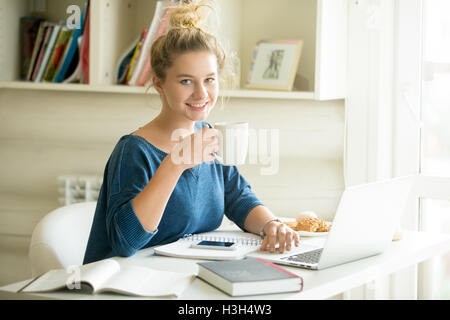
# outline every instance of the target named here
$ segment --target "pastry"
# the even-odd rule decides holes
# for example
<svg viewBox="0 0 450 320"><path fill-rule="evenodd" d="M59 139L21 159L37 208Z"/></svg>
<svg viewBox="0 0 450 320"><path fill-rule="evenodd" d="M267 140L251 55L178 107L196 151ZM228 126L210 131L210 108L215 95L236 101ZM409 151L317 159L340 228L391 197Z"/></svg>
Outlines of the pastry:
<svg viewBox="0 0 450 320"><path fill-rule="evenodd" d="M302 218L297 218L297 224L296 228L300 231L317 232L321 225L321 220L317 218L307 217L300 217Z"/></svg>
<svg viewBox="0 0 450 320"><path fill-rule="evenodd" d="M318 227L317 232L329 232L331 227L331 223L326 221L321 220L319 228Z"/></svg>
<svg viewBox="0 0 450 320"><path fill-rule="evenodd" d="M298 230L296 230L297 222L295 221L287 221L289 222L285 222L283 223L292 229L296 231Z"/></svg>
<svg viewBox="0 0 450 320"><path fill-rule="evenodd" d="M326 221L324 221L318 218L312 217L298 216L296 220L297 221L285 222L285 224L291 228L296 231L319 232L327 232L329 231L331 227L331 223Z"/></svg>

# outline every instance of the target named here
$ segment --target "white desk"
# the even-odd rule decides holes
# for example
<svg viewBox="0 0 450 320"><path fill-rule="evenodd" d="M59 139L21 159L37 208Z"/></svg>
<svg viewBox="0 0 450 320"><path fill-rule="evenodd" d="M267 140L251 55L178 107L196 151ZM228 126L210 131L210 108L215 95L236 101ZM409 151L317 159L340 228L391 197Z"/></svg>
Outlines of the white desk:
<svg viewBox="0 0 450 320"><path fill-rule="evenodd" d="M240 298L245 300L310 299L325 299L370 282L378 277L387 275L446 252L450 250L450 235L415 232L404 232L402 240L394 242L387 251L380 255L370 257L338 266L318 271L283 266L292 272L302 276L304 280L304 290L298 293L291 293L270 295L248 296ZM144 266L156 269L175 271L198 272L196 263L200 260L165 257L153 255L153 249L149 248L137 252L132 258L114 258L124 265L129 264ZM179 298L193 300L230 299L232 298L200 279L196 278L192 284L184 292ZM82 290L67 290L54 293L43 293L32 295L38 298L77 299L135 299L137 298L114 294L105 294L93 295ZM0 290L8 292L15 292L30 280L26 280L1 287ZM305 241L321 241L317 237ZM4 293L10 299L12 294ZM17 294L18 299L23 294ZM3 295L0 291L0 300Z"/></svg>

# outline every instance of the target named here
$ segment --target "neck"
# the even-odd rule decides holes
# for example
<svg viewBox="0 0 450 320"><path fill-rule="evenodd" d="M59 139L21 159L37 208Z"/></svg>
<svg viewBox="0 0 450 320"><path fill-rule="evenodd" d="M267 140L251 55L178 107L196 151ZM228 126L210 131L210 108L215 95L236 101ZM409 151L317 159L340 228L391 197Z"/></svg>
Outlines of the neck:
<svg viewBox="0 0 450 320"><path fill-rule="evenodd" d="M152 122L160 128L160 130L169 136L177 129L183 129L190 133L194 133L194 128L195 122L173 113L171 111L169 108L165 108L163 107L160 113Z"/></svg>

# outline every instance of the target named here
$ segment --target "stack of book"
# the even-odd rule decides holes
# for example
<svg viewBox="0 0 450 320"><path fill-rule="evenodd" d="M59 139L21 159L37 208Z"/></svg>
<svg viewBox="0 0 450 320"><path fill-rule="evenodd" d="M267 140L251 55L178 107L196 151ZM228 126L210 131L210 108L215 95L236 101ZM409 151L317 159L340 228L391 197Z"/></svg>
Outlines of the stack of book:
<svg viewBox="0 0 450 320"><path fill-rule="evenodd" d="M169 25L169 15L175 3L174 1L165 0L163 1L157 1L154 16L148 28L143 28L141 33L126 49L121 55L116 68L117 72L115 79L116 83L135 86L142 86L147 85L150 80L151 70L151 63L150 50L154 41L167 32Z"/></svg>
<svg viewBox="0 0 450 320"><path fill-rule="evenodd" d="M88 0L80 18L80 23L74 28L70 28L66 26L66 21L62 21L58 23L47 21L41 18L27 17L21 17L22 51L21 79L26 81L41 82L53 82L57 83L66 82L72 82L89 83L89 2Z"/></svg>

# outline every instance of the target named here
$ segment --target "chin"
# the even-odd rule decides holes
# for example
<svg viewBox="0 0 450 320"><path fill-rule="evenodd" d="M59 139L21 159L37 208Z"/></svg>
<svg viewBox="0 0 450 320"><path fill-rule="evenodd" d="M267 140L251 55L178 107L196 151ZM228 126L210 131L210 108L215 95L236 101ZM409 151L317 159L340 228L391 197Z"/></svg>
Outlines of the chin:
<svg viewBox="0 0 450 320"><path fill-rule="evenodd" d="M208 114L204 114L202 115L192 116L188 117L191 119L189 120L196 121L204 121L208 118Z"/></svg>
<svg viewBox="0 0 450 320"><path fill-rule="evenodd" d="M193 121L204 121L208 118L210 110L206 110L208 111L198 112L194 112L196 113L190 112L188 112L187 115L188 118Z"/></svg>

